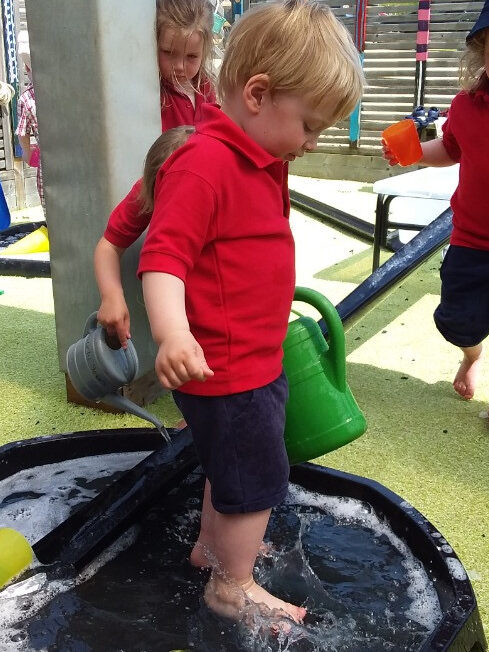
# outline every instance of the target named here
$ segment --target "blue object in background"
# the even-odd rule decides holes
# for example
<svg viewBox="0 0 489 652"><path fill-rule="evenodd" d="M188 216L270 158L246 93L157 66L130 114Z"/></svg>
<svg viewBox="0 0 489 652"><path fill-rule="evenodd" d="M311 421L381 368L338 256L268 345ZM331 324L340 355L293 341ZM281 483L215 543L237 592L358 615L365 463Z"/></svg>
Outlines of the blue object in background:
<svg viewBox="0 0 489 652"><path fill-rule="evenodd" d="M0 231L7 229L10 225L11 219L10 214L2 187L0 183Z"/></svg>

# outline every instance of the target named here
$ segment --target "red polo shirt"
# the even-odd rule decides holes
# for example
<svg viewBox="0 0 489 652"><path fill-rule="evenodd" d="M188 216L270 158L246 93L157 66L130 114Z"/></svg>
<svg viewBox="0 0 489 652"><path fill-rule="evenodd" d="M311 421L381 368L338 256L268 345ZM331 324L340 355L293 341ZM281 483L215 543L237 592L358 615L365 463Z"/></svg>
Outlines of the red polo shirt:
<svg viewBox="0 0 489 652"><path fill-rule="evenodd" d="M109 242L118 247L127 248L134 243L147 227L151 218L151 212L140 212L140 207L139 196L141 185L141 180L138 180L134 185L128 194L112 212L108 221L104 236Z"/></svg>
<svg viewBox="0 0 489 652"><path fill-rule="evenodd" d="M443 126L443 143L450 157L455 161L460 163L460 171L459 184L451 200L453 212L453 230L450 240L451 244L489 251L489 194L486 188L489 177L489 90L487 86L472 93L462 92L458 93L451 104L447 120Z"/></svg>
<svg viewBox="0 0 489 652"><path fill-rule="evenodd" d="M206 77L200 87L200 92L195 92L195 108L188 96L172 84L162 79L160 86L161 110L162 132L175 127L183 125L194 125L199 118L202 104L209 102L216 102L216 97L211 83Z"/></svg>
<svg viewBox="0 0 489 652"><path fill-rule="evenodd" d="M250 138L215 105L207 104L202 109L202 119L196 126L197 132L160 168L155 185L155 208L140 259L138 276L148 272L166 272L182 279L186 286L186 310L192 332L202 347L208 363L216 374L204 383L192 381L179 388L183 392L201 395L224 395L260 387L276 379L282 370L282 343L285 336L294 289L294 245L288 219L290 206L287 185L287 169L282 161L271 156Z"/></svg>

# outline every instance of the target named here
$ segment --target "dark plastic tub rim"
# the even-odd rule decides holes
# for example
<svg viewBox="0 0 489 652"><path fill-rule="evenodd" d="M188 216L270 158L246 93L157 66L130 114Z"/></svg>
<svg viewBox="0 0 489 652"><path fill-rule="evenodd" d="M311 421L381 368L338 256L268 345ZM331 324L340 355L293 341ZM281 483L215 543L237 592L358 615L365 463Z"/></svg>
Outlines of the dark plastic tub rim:
<svg viewBox="0 0 489 652"><path fill-rule="evenodd" d="M339 495L366 501L372 505L377 515L384 515L397 535L406 540L406 532L416 532L417 551L407 542L414 555L426 566L426 562L418 553L422 550L423 556L438 560L438 566L442 565L453 597L448 605L442 605L443 613L442 619L419 651L448 650L468 619L478 607L467 573L455 552L447 552L436 545L441 534L424 516L401 497L376 481L370 479L310 463L304 463L292 467L290 480L309 490L330 495ZM140 451L154 451L161 443L161 435L153 428L131 428L85 431L43 436L12 442L0 447L0 481L28 467L53 463L57 461L104 454ZM450 570L448 559L456 560L465 573L465 578L461 579L454 576ZM178 431L170 430L172 438L178 435ZM401 519L405 522L402 528L396 527L400 523ZM440 599L439 587L434 586ZM26 454L26 450L31 449L31 454Z"/></svg>

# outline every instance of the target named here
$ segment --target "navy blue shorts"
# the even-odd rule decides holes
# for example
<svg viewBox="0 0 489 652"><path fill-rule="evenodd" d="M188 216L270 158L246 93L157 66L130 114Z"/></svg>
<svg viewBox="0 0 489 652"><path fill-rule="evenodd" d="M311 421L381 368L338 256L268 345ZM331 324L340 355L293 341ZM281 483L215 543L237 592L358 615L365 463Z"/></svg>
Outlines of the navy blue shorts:
<svg viewBox="0 0 489 652"><path fill-rule="evenodd" d="M216 511L229 514L260 511L276 506L284 499L288 488L289 464L284 442L285 406L288 396L287 378L283 372L275 381L263 387L235 394L214 397L190 395L175 390L172 396L191 429L200 462L210 483L212 504Z"/></svg>
<svg viewBox="0 0 489 652"><path fill-rule="evenodd" d="M441 290L441 301L434 314L435 324L440 332L447 341L459 347L471 347L477 345L489 335L489 251L474 249L466 247L451 245L446 254L441 267L440 274L442 283Z"/></svg>

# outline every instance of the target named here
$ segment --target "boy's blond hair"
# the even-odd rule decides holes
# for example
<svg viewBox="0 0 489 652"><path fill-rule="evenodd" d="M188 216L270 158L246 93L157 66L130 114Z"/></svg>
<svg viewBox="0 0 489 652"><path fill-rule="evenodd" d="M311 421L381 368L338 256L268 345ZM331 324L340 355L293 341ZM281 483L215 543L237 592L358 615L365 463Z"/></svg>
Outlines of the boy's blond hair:
<svg viewBox="0 0 489 652"><path fill-rule="evenodd" d="M460 84L463 89L470 92L476 90L481 84L483 80L487 78L484 67L485 63L484 55L485 49L485 43L487 28L479 31L468 41L460 62L459 77Z"/></svg>
<svg viewBox="0 0 489 652"><path fill-rule="evenodd" d="M169 157L174 152L187 141L190 135L195 132L195 128L190 125L182 125L168 130L158 137L149 150L146 156L144 166L141 189L138 198L141 204L140 208L141 212L152 212L154 207L154 190L157 173L162 165Z"/></svg>
<svg viewBox="0 0 489 652"><path fill-rule="evenodd" d="M317 107L334 102L333 118L335 122L349 116L361 98L365 81L357 50L347 30L335 17L329 7L307 0L287 0L263 4L247 12L233 27L230 34L218 80L218 90L221 100L238 88L243 87L252 76L262 73L269 76L271 93L284 92L305 96Z"/></svg>

